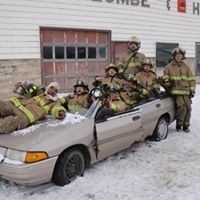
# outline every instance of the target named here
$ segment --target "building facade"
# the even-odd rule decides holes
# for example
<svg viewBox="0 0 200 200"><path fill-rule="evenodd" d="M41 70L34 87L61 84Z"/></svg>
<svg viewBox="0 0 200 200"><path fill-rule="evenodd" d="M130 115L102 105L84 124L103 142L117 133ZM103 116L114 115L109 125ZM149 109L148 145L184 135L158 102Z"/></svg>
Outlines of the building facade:
<svg viewBox="0 0 200 200"><path fill-rule="evenodd" d="M141 42L141 46L140 51L153 59L158 74L162 74L163 67L168 63L171 51L174 47L179 46L186 50L187 62L191 67L193 72L196 76L200 76L200 0L69 0L59 0L55 1L51 0L0 0L0 85L1 89L0 94L0 98L9 98L12 94L13 88L16 82L25 80L39 84L47 85L50 81L58 81L63 92L70 91L76 79L84 79L90 84L94 77L103 75L105 67L108 63L112 62L116 63L119 59L127 50L127 42L132 35L137 36Z"/></svg>

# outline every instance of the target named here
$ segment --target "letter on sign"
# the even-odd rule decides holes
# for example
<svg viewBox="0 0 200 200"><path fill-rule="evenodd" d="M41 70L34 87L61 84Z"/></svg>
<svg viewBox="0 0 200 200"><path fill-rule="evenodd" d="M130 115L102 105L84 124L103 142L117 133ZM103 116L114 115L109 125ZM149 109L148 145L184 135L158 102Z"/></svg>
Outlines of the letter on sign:
<svg viewBox="0 0 200 200"><path fill-rule="evenodd" d="M178 0L178 5L177 6L178 12L186 13L186 0Z"/></svg>

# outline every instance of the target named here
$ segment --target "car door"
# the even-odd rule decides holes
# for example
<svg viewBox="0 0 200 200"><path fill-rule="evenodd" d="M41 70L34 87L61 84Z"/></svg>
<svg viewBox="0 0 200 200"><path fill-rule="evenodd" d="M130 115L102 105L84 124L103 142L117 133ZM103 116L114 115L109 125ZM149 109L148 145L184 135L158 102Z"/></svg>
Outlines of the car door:
<svg viewBox="0 0 200 200"><path fill-rule="evenodd" d="M96 127L96 136L98 152L97 157L100 160L121 150L129 147L134 142L143 138L143 130L141 124L141 111L142 110L139 109L120 114L115 115L104 119L103 121L98 122L97 121L95 125Z"/></svg>

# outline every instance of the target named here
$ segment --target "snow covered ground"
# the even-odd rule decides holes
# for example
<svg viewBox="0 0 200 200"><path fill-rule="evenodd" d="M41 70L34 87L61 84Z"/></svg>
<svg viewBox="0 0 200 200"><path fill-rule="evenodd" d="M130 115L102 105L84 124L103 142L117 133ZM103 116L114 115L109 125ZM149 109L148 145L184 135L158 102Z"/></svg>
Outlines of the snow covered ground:
<svg viewBox="0 0 200 200"><path fill-rule="evenodd" d="M56 186L50 183L35 187L27 187L16 185L13 183L2 180L0 180L0 200L6 200L8 199L23 200L21 199L32 200L38 199L47 200L106 200L110 199L115 200L200 200L200 111L200 84L197 88L197 93L193 101L193 107L190 133L176 132L174 123L170 126L168 138L161 142L154 142L146 141L136 144L131 148L92 166L86 170L84 176L79 178L69 185L62 187Z"/></svg>

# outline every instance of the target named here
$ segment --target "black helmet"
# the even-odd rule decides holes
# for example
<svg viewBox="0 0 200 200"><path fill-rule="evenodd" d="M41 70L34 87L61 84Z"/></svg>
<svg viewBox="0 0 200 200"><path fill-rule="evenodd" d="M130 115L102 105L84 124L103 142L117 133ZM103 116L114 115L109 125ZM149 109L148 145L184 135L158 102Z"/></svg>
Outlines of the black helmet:
<svg viewBox="0 0 200 200"><path fill-rule="evenodd" d="M112 63L111 63L107 66L106 66L105 70L106 74L110 68L116 69L115 70L118 74L118 69L116 65Z"/></svg>
<svg viewBox="0 0 200 200"><path fill-rule="evenodd" d="M174 58L176 54L182 54L183 58L185 58L185 54L186 52L182 49L180 47L176 47L176 48L172 50L172 55Z"/></svg>
<svg viewBox="0 0 200 200"><path fill-rule="evenodd" d="M150 65L150 68L153 68L153 65L150 58L145 58L142 63L142 66L146 65Z"/></svg>
<svg viewBox="0 0 200 200"><path fill-rule="evenodd" d="M27 93L28 95L29 93L31 97L34 96L38 95L37 94L38 88L35 84L31 83L29 84L25 87L26 94Z"/></svg>
<svg viewBox="0 0 200 200"><path fill-rule="evenodd" d="M77 81L74 85L73 87L75 88L81 86L79 87L83 87L89 91L89 89L88 84L81 80L77 80Z"/></svg>
<svg viewBox="0 0 200 200"><path fill-rule="evenodd" d="M133 36L132 36L129 41L128 43L128 47L130 47L131 44L134 43L137 45L137 49L135 49L135 51L139 50L140 46L141 48L141 43L139 39L137 37Z"/></svg>

